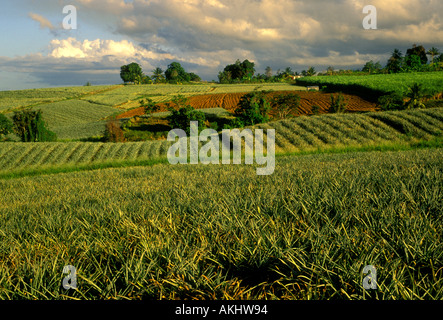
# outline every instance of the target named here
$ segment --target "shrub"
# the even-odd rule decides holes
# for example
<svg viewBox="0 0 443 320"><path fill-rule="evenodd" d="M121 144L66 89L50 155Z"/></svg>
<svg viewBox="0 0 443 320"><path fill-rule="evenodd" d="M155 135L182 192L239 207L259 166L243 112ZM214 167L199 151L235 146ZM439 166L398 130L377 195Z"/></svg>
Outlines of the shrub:
<svg viewBox="0 0 443 320"><path fill-rule="evenodd" d="M144 107L145 114L149 116L152 113L157 111L161 108L152 100L153 99L147 98L139 101L140 107Z"/></svg>
<svg viewBox="0 0 443 320"><path fill-rule="evenodd" d="M243 128L244 126L244 124L241 119L237 118L232 118L234 119L230 119L229 123L225 124L224 123L223 129L234 129Z"/></svg>
<svg viewBox="0 0 443 320"><path fill-rule="evenodd" d="M275 97L272 102L273 106L277 109L279 116L280 119L284 119L288 117L291 113L293 114L298 112L298 109L300 105L300 96L296 94L292 93L288 94L281 94Z"/></svg>
<svg viewBox="0 0 443 320"><path fill-rule="evenodd" d="M334 113L341 113L345 112L347 103L344 100L344 96L341 94L343 93L338 93L337 97L334 97L334 95L332 93L330 98L331 100L331 104L329 110L329 112Z"/></svg>
<svg viewBox="0 0 443 320"><path fill-rule="evenodd" d="M313 105L312 108L312 112L314 115L318 115L320 112L320 107L317 105Z"/></svg>
<svg viewBox="0 0 443 320"><path fill-rule="evenodd" d="M0 114L0 138L2 138L2 136L5 136L13 132L13 126L12 122L5 116L6 115Z"/></svg>
<svg viewBox="0 0 443 320"><path fill-rule="evenodd" d="M22 111L14 111L13 119L14 125L14 130L19 136L23 142L47 142L56 141L57 137L55 133L47 129L42 117L42 110L34 111L29 109Z"/></svg>
<svg viewBox="0 0 443 320"><path fill-rule="evenodd" d="M403 98L400 94L394 92L390 94L381 96L378 100L377 105L380 109L384 111L397 110L402 110L404 109L404 105Z"/></svg>
<svg viewBox="0 0 443 320"><path fill-rule="evenodd" d="M190 121L198 121L198 128L199 132L205 128L204 121L205 123L205 115L203 112L195 110L192 106L187 106L179 109L180 110L175 110L171 108L170 110L172 114L168 118L170 126L174 129L181 129L185 131L190 136Z"/></svg>
<svg viewBox="0 0 443 320"><path fill-rule="evenodd" d="M235 111L235 115L238 116L244 125L252 125L262 123L269 121L269 117L268 113L270 109L270 103L266 99L265 92L264 91L260 92L252 92L243 96L239 102L237 109Z"/></svg>
<svg viewBox="0 0 443 320"><path fill-rule="evenodd" d="M409 98L409 100L406 104L406 108L408 109L415 108L425 108L423 101L426 96L426 93L425 93L422 85L418 83L414 83L412 86L408 87L408 91L405 96Z"/></svg>
<svg viewBox="0 0 443 320"><path fill-rule="evenodd" d="M106 125L104 133L104 140L107 142L124 142L125 140L124 132L117 121L115 120L111 120L106 123Z"/></svg>

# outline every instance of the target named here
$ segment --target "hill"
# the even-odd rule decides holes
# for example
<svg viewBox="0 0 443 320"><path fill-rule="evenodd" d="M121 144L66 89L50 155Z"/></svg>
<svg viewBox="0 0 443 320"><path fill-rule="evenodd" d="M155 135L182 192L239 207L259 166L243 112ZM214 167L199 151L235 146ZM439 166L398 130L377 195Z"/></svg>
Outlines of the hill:
<svg viewBox="0 0 443 320"><path fill-rule="evenodd" d="M378 74L372 75L362 75L358 76L352 75L328 76L304 77L297 80L297 84L303 86L309 86L313 85L322 87L325 86L330 91L339 91L356 94L366 98L376 100L378 96L392 92L396 92L402 96L404 96L408 90L414 83L418 83L422 85L426 93L437 96L443 94L443 72L423 72L421 73Z"/></svg>
<svg viewBox="0 0 443 320"><path fill-rule="evenodd" d="M44 119L50 129L57 133L58 138L64 140L78 140L102 135L105 127L105 120L122 113L129 109L139 107L139 99L149 98L159 103L169 101L178 94L188 97L204 94L221 94L241 92L249 92L257 89L262 90L307 90L305 88L282 83L274 84L243 84L229 85L207 84L185 85L138 85L92 86L59 88L37 89L14 91L6 91L0 92L0 112L12 117L12 111L30 107L37 109L42 109Z"/></svg>
<svg viewBox="0 0 443 320"><path fill-rule="evenodd" d="M257 125L251 128L276 129L276 152L281 154L292 153L324 151L340 148L344 149L352 147L376 147L386 144L407 143L440 139L440 144L443 133L443 108L433 108L433 109L384 112L373 112L362 114L329 114L314 116L305 116ZM154 141L123 143L64 142L49 143L18 143L10 142L0 144L0 175L11 175L14 171L27 170L39 170L39 168L48 168L68 165L74 168L81 164L90 164L108 162L109 167L116 161L119 166L123 162L139 161L166 157L167 151L172 142L164 141Z"/></svg>

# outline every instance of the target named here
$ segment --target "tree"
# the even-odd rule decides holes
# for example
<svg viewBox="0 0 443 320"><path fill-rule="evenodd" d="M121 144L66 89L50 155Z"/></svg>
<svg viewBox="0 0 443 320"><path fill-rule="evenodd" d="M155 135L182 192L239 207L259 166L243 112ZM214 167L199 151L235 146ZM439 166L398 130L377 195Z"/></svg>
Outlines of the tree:
<svg viewBox="0 0 443 320"><path fill-rule="evenodd" d="M387 94L382 96L378 98L377 106L382 110L384 111L397 110L402 110L404 107L404 103L403 98L399 93L393 92L394 93Z"/></svg>
<svg viewBox="0 0 443 320"><path fill-rule="evenodd" d="M404 70L407 71L420 71L420 70L422 67L422 65L420 57L416 55L408 55L410 56L406 56L404 60Z"/></svg>
<svg viewBox="0 0 443 320"><path fill-rule="evenodd" d="M2 138L4 136L8 135L8 134L13 132L13 124L4 114L0 114L0 138Z"/></svg>
<svg viewBox="0 0 443 320"><path fill-rule="evenodd" d="M431 62L433 65L434 61L434 57L439 55L440 53L438 49L434 47L433 47L427 51L427 54L431 56Z"/></svg>
<svg viewBox="0 0 443 320"><path fill-rule="evenodd" d="M314 76L316 73L316 71L314 67L312 65L306 72L306 76Z"/></svg>
<svg viewBox="0 0 443 320"><path fill-rule="evenodd" d="M196 82L200 82L201 80L200 76L197 75L197 74L190 72L192 73L188 73L189 77L190 77L190 81Z"/></svg>
<svg viewBox="0 0 443 320"><path fill-rule="evenodd" d="M395 49L391 55L386 66L386 69L391 73L397 73L401 71L403 60L402 54L400 50L399 49Z"/></svg>
<svg viewBox="0 0 443 320"><path fill-rule="evenodd" d="M265 70L265 73L266 77L268 80L272 78L273 72L272 68L269 66L267 66Z"/></svg>
<svg viewBox="0 0 443 320"><path fill-rule="evenodd" d="M265 96L265 92L252 92L245 95L241 98L237 107L235 111L235 115L238 116L244 125L252 125L266 122L270 119L268 113L270 109L270 105Z"/></svg>
<svg viewBox="0 0 443 320"><path fill-rule="evenodd" d="M328 110L329 112L334 113L341 113L345 112L347 104L344 100L344 96L340 93L338 93L337 97L334 97L334 95L332 93L330 97L331 103L330 107Z"/></svg>
<svg viewBox="0 0 443 320"><path fill-rule="evenodd" d="M14 130L19 136L23 142L35 142L56 141L57 137L55 133L47 129L45 124L42 118L42 110L34 111L29 109L22 111L14 111L13 120L14 126Z"/></svg>
<svg viewBox="0 0 443 320"><path fill-rule="evenodd" d="M250 60L244 60L241 64L243 76L243 78L245 78L249 80L254 76L255 70L255 65L254 63L249 61Z"/></svg>
<svg viewBox="0 0 443 320"><path fill-rule="evenodd" d="M139 100L140 107L143 107L146 115L150 116L152 113L157 111L160 109L159 105L149 98L145 98L147 99L143 99Z"/></svg>
<svg viewBox="0 0 443 320"><path fill-rule="evenodd" d="M124 82L125 83L141 83L144 76L140 65L134 62L133 63L126 65L122 66L121 69L120 76Z"/></svg>
<svg viewBox="0 0 443 320"><path fill-rule="evenodd" d="M425 106L423 102L425 95L422 85L417 83L414 83L410 88L409 86L408 91L405 96L409 98L409 100L406 104L407 109L416 108L424 108Z"/></svg>
<svg viewBox="0 0 443 320"><path fill-rule="evenodd" d="M291 113L295 113L299 111L298 110L300 103L300 96L296 94L292 93L288 93L290 94L281 94L277 96L273 99L272 104L277 110L279 114L279 119L284 119L288 117Z"/></svg>
<svg viewBox="0 0 443 320"><path fill-rule="evenodd" d="M418 46L415 43L412 48L408 49L406 53L406 57L408 57L414 55L419 57L420 59L421 64L423 65L427 64L428 60L425 48L422 45Z"/></svg>
<svg viewBox="0 0 443 320"><path fill-rule="evenodd" d="M199 132L205 128L205 124L204 123L206 119L204 113L200 111L195 110L192 106L189 105L189 99L181 95L177 95L171 102L176 105L177 110L172 107L171 103L168 104L171 114L168 118L170 126L174 129L181 129L185 131L190 136L190 121L198 121L198 128Z"/></svg>
<svg viewBox="0 0 443 320"><path fill-rule="evenodd" d="M190 76L181 65L180 63L176 62L172 62L168 67L166 71L165 72L165 76L168 81L173 82L189 82L191 78Z"/></svg>
<svg viewBox="0 0 443 320"><path fill-rule="evenodd" d="M294 72L293 72L291 67L286 67L288 68L285 68L284 74L287 76L291 76L294 75Z"/></svg>
<svg viewBox="0 0 443 320"><path fill-rule="evenodd" d="M333 75L334 73L334 67L333 66L329 66L327 69L327 75Z"/></svg>
<svg viewBox="0 0 443 320"><path fill-rule="evenodd" d="M254 63L249 61L250 60L245 60L241 63L239 59L234 63L236 64L227 65L224 69L223 74L224 72L226 76L229 72L231 80L240 80L238 81L247 80L251 80L254 75L255 71L255 65ZM227 78L225 75L223 78Z"/></svg>
<svg viewBox="0 0 443 320"><path fill-rule="evenodd" d="M153 82L151 78L149 76L145 75L144 75L141 80L141 84L152 84Z"/></svg>
<svg viewBox="0 0 443 320"><path fill-rule="evenodd" d="M163 83L165 80L164 71L159 67L158 67L152 71L152 78L155 83Z"/></svg>
<svg viewBox="0 0 443 320"><path fill-rule="evenodd" d="M222 71L224 72L219 72L218 76L219 82L219 83L224 84L231 83L232 81L232 75L230 71Z"/></svg>
<svg viewBox="0 0 443 320"><path fill-rule="evenodd" d="M377 73L381 71L382 67L380 63L381 62L378 62L374 63L373 60L370 60L370 61L366 63L362 70L363 72L367 72L371 74L372 73Z"/></svg>

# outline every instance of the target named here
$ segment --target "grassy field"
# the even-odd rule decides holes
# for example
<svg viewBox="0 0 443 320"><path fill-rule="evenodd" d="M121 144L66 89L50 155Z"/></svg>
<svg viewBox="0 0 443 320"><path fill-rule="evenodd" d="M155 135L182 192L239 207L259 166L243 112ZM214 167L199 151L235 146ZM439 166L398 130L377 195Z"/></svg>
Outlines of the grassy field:
<svg viewBox="0 0 443 320"><path fill-rule="evenodd" d="M51 88L32 89L12 91L0 91L0 112L4 113L19 108L34 106L47 103L51 103L59 101L67 100L84 97L101 93L115 89L121 86L85 86L81 87L73 87Z"/></svg>
<svg viewBox="0 0 443 320"><path fill-rule="evenodd" d="M375 147L387 144L397 144L436 139L441 142L443 135L443 108L433 108L435 109L396 111L380 113L376 112L361 114L330 114L308 117L302 117L257 125L251 129L265 129L276 129L276 153L314 152L320 150L326 151L331 149L355 147ZM163 140L153 141L122 143L98 143L88 142L22 143L9 142L0 144L0 176L23 170L37 170L42 167L86 164L117 161L132 161L161 158L165 158L169 147L173 142Z"/></svg>
<svg viewBox="0 0 443 320"><path fill-rule="evenodd" d="M442 148L396 152L382 152L311 155L279 158L273 175L258 177L253 166L236 165L214 166L174 166L163 164L150 167L101 170L42 176L0 181L0 299L265 299L443 299L443 205ZM63 266L69 264L77 268L77 291L69 292L61 288ZM376 266L378 289L370 292L362 288L362 268L369 264Z"/></svg>
<svg viewBox="0 0 443 320"><path fill-rule="evenodd" d="M297 80L297 84L304 86L314 85L322 87L326 86L328 90L350 92L356 94L360 93L366 96L373 96L379 94L385 94L391 92L397 92L404 95L412 84L417 83L421 84L426 91L432 95L436 94L443 93L443 72L433 72L431 73L410 73L388 74L353 76L331 76L305 77Z"/></svg>

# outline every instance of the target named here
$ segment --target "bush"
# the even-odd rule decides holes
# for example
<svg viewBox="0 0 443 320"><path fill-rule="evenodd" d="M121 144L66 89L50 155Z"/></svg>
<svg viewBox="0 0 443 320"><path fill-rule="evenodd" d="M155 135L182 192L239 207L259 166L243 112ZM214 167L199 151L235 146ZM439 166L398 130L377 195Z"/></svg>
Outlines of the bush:
<svg viewBox="0 0 443 320"><path fill-rule="evenodd" d="M105 142L124 142L125 140L124 132L117 121L115 120L111 120L106 123L106 125L104 134L104 138Z"/></svg>
<svg viewBox="0 0 443 320"><path fill-rule="evenodd" d="M168 118L170 126L174 129L181 129L185 131L190 136L190 121L198 121L198 128L199 132L205 128L204 121L205 123L205 115L203 112L195 110L192 106L186 106L176 110L169 108L172 113Z"/></svg>
<svg viewBox="0 0 443 320"><path fill-rule="evenodd" d="M237 118L232 118L234 119L230 119L229 123L225 124L224 123L223 129L234 129L243 128L244 126L244 124L241 119Z"/></svg>
<svg viewBox="0 0 443 320"><path fill-rule="evenodd" d="M266 99L265 92L263 91L261 92L252 92L243 96L240 101L236 110L235 111L236 116L241 120L244 125L253 125L269 121L269 117L268 113L270 109L270 103Z"/></svg>
<svg viewBox="0 0 443 320"><path fill-rule="evenodd" d="M5 116L6 115L0 114L0 138L2 138L4 136L8 135L8 134L13 132L13 126L12 122Z"/></svg>
<svg viewBox="0 0 443 320"><path fill-rule="evenodd" d="M334 113L342 113L346 111L346 107L347 103L344 100L344 96L341 94L343 93L338 93L337 97L334 97L334 95L332 93L330 97L331 101L331 104L329 110L329 112Z"/></svg>
<svg viewBox="0 0 443 320"><path fill-rule="evenodd" d="M159 110L160 108L152 99L148 98L140 100L139 101L140 107L144 107L145 114L149 116L153 113Z"/></svg>
<svg viewBox="0 0 443 320"><path fill-rule="evenodd" d="M14 130L19 136L23 142L49 142L56 141L57 137L55 133L47 129L42 117L42 110L34 111L29 109L22 111L15 111L13 117L14 126Z"/></svg>
<svg viewBox="0 0 443 320"><path fill-rule="evenodd" d="M404 109L404 105L403 98L400 94L396 93L392 93L390 94L381 96L378 100L377 105L380 109L384 111L397 110L402 110Z"/></svg>
<svg viewBox="0 0 443 320"><path fill-rule="evenodd" d="M292 93L288 94L281 94L275 97L272 102L273 106L277 109L279 116L280 119L284 119L288 117L290 114L294 115L294 113L298 113L298 109L300 105L300 96L296 94Z"/></svg>
<svg viewBox="0 0 443 320"><path fill-rule="evenodd" d="M313 105L312 108L312 112L314 115L318 115L320 112L320 107L317 105Z"/></svg>
<svg viewBox="0 0 443 320"><path fill-rule="evenodd" d="M409 100L406 104L406 108L408 109L415 108L425 108L424 102L423 104L424 99L427 95L424 90L422 85L418 83L414 83L412 86L408 87L408 91L405 96L409 98Z"/></svg>

